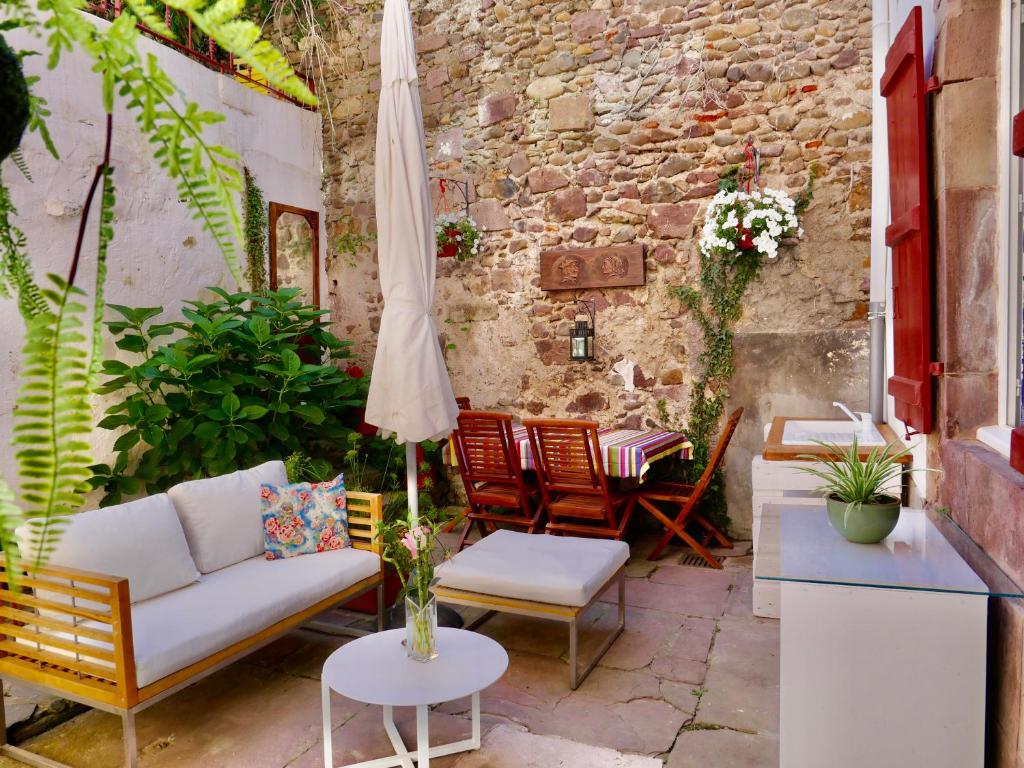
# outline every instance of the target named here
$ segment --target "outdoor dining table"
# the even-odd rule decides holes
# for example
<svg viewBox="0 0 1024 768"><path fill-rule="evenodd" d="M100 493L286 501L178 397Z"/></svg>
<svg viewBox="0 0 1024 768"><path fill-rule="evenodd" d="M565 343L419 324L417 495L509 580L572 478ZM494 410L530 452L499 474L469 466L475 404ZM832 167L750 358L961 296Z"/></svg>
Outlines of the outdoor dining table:
<svg viewBox="0 0 1024 768"><path fill-rule="evenodd" d="M693 445L684 433L665 430L632 430L607 427L597 430L602 461L608 477L642 479L654 461L671 456L681 459L692 459ZM536 465L526 427L517 423L512 429L513 436L518 448L522 469L526 471L535 471ZM443 462L454 467L457 463L453 442L449 440L443 453Z"/></svg>

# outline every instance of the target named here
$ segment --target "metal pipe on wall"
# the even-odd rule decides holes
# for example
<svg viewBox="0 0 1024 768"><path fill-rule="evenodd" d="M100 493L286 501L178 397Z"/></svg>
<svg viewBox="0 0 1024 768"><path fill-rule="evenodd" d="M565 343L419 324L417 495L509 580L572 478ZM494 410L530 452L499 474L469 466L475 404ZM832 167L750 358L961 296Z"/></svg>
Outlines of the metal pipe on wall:
<svg viewBox="0 0 1024 768"><path fill-rule="evenodd" d="M889 186L886 108L885 102L880 93L880 81L885 68L885 59L890 43L889 0L872 0L872 204L869 317L869 384L868 388L869 410L875 423L883 423L886 418L886 301L888 249L885 242L885 230L889 220Z"/></svg>

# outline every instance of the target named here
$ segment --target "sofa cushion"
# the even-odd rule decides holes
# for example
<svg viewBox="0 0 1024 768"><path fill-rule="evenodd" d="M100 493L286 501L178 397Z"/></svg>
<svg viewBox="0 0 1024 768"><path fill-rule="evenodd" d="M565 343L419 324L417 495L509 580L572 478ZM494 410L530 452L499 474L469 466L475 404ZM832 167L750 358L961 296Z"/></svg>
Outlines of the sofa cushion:
<svg viewBox="0 0 1024 768"><path fill-rule="evenodd" d="M260 500L266 559L271 560L340 549L351 546L348 530L345 488L343 474L333 480L320 483L297 483L280 486L269 484L262 484Z"/></svg>
<svg viewBox="0 0 1024 768"><path fill-rule="evenodd" d="M177 511L191 552L199 571L206 574L262 554L264 550L263 526L260 511L260 486L264 483L283 485L288 482L283 461L271 461L258 466L225 475L180 483L167 491Z"/></svg>
<svg viewBox="0 0 1024 768"><path fill-rule="evenodd" d="M380 573L380 558L371 551L348 548L309 556L270 561L258 556L202 576L198 582L187 588L134 605L131 610L138 685L145 686L250 636L364 579Z"/></svg>
<svg viewBox="0 0 1024 768"><path fill-rule="evenodd" d="M159 494L123 504L80 513L63 518L62 532L54 550L47 560L49 565L77 569L128 578L130 599L134 604L194 583L199 576L174 507L166 494ZM30 563L35 557L31 528L33 520L15 530L22 558ZM67 598L47 593L46 598L68 602Z"/></svg>
<svg viewBox="0 0 1024 768"><path fill-rule="evenodd" d="M485 594L566 606L582 607L588 604L598 592L629 558L629 547L625 542L584 538L526 534L507 530L498 530L457 554L453 559L438 566L436 573L441 586Z"/></svg>

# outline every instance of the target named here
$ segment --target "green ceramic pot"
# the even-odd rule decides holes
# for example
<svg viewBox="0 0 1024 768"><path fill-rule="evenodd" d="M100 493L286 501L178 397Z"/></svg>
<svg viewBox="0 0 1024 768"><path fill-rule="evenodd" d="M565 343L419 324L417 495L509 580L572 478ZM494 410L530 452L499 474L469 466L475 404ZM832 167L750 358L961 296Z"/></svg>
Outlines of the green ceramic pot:
<svg viewBox="0 0 1024 768"><path fill-rule="evenodd" d="M900 500L893 498L889 502L870 504L857 504L847 513L848 504L830 495L826 500L829 519L834 529L850 542L865 544L874 544L880 542L890 534L896 526L900 515Z"/></svg>

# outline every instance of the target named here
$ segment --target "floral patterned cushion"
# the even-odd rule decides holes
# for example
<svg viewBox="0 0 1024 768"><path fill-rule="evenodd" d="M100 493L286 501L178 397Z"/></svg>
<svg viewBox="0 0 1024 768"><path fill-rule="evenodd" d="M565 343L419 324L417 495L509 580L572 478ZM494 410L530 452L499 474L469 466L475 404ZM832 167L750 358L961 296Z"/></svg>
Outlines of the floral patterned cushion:
<svg viewBox="0 0 1024 768"><path fill-rule="evenodd" d="M262 484L260 493L265 545L265 558L270 560L339 549L352 546L348 531L346 496L343 474L333 480L322 483L299 483L281 486Z"/></svg>

